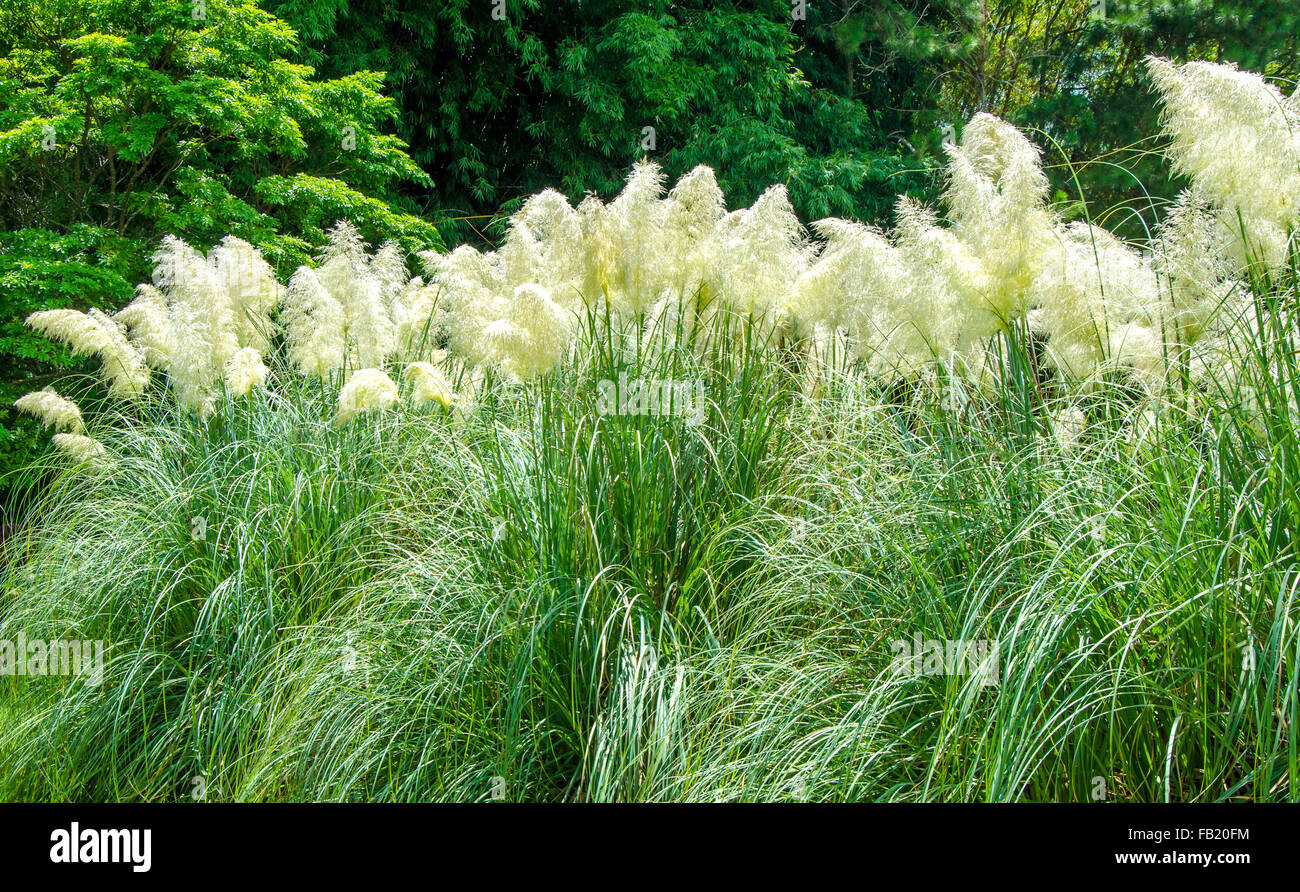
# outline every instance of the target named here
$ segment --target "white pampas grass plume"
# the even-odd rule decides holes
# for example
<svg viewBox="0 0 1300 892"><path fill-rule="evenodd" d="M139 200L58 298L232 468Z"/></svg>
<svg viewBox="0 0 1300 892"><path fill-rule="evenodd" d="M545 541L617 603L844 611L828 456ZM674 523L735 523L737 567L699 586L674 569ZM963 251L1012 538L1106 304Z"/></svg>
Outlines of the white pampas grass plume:
<svg viewBox="0 0 1300 892"><path fill-rule="evenodd" d="M936 358L947 360L955 352L966 352L975 341L990 336L1002 328L1004 320L996 314L989 297L991 282L980 261L968 247L949 231L939 226L935 214L910 198L901 197L896 205L896 241L909 270L911 326L923 339Z"/></svg>
<svg viewBox="0 0 1300 892"><path fill-rule="evenodd" d="M239 327L235 308L225 282L210 261L182 240L167 235L155 256L155 280L167 300L174 339L173 351L166 366L179 403L203 416L212 410L216 399L216 389L228 360L240 348ZM227 259L227 274L234 276L233 259Z"/></svg>
<svg viewBox="0 0 1300 892"><path fill-rule="evenodd" d="M351 264L359 267L366 265L366 244L358 229L347 220L339 220L327 233L327 242L321 252L322 265L332 259L340 257L346 258Z"/></svg>
<svg viewBox="0 0 1300 892"><path fill-rule="evenodd" d="M508 373L524 379L547 372L554 368L567 350L573 334L573 320L571 314L552 299L550 289L540 285L526 284L515 289L511 297L510 318L519 321L525 333L525 340L520 349L503 358L503 366Z"/></svg>
<svg viewBox="0 0 1300 892"><path fill-rule="evenodd" d="M1234 65L1195 61L1176 66L1162 58L1148 57L1146 64L1163 102L1161 121L1171 141L1167 151L1177 172L1187 175L1198 189L1220 210L1220 220L1238 236L1233 245L1233 258L1240 266L1250 257L1260 257L1269 268L1276 269L1285 261L1289 235L1300 223L1300 108L1258 74L1238 70Z"/></svg>
<svg viewBox="0 0 1300 892"><path fill-rule="evenodd" d="M896 251L878 230L863 224L829 217L812 223L813 229L826 242L812 265L801 274L788 305L793 318L806 328L853 326L856 320L870 316L872 307L887 295L904 286L903 268Z"/></svg>
<svg viewBox="0 0 1300 892"><path fill-rule="evenodd" d="M606 273L606 293L612 312L629 316L643 313L657 301L666 283L666 269L663 221L665 214L664 204L660 199L663 193L664 176L658 164L643 160L635 164L621 193L608 206L603 222L607 231L603 234L612 248L612 266Z"/></svg>
<svg viewBox="0 0 1300 892"><path fill-rule="evenodd" d="M448 303L447 327L451 348L475 365L496 366L513 378L526 379L551 370L568 347L573 335L573 314L554 300L548 286L529 281L509 289L497 255L483 254L468 246L462 246L447 255L426 253L423 257L432 274L445 289Z"/></svg>
<svg viewBox="0 0 1300 892"><path fill-rule="evenodd" d="M428 362L419 361L408 364L403 373L403 377L411 386L410 400L413 405L418 406L437 401L443 408L450 408L455 398L454 390L449 380L442 370Z"/></svg>
<svg viewBox="0 0 1300 892"><path fill-rule="evenodd" d="M538 284L525 284L514 289L503 316L488 322L482 332L483 352L485 364L498 366L507 375L519 380L525 380L550 371L557 365L567 349L573 334L573 323L571 314L552 300L548 289Z"/></svg>
<svg viewBox="0 0 1300 892"><path fill-rule="evenodd" d="M382 411L394 405L399 399L397 385L383 372L374 368L358 370L339 391L336 422L340 425L344 425L360 414L375 411Z"/></svg>
<svg viewBox="0 0 1300 892"><path fill-rule="evenodd" d="M665 225L682 239L692 242L700 242L710 237L719 222L726 213L724 196L718 184L713 169L705 165L699 165L680 178L669 193L666 200Z"/></svg>
<svg viewBox="0 0 1300 892"><path fill-rule="evenodd" d="M166 297L152 285L142 284L136 287L136 296L127 306L115 314L113 318L125 326L131 339L140 349L148 366L165 372L175 349L175 338Z"/></svg>
<svg viewBox="0 0 1300 892"><path fill-rule="evenodd" d="M806 325L842 326L848 331L854 357L866 357L873 375L906 371L933 354L915 329L910 282L911 271L902 252L875 228L838 219L819 220L812 228L828 242L815 263L801 277L790 305L792 314Z"/></svg>
<svg viewBox="0 0 1300 892"><path fill-rule="evenodd" d="M276 330L271 317L283 297L284 289L276 279L272 268L252 245L233 236L228 236L208 255L218 282L224 290L233 312L236 337L241 346L254 348L261 354L265 353Z"/></svg>
<svg viewBox="0 0 1300 892"><path fill-rule="evenodd" d="M588 277L588 261L585 254L582 221L563 195L552 189L547 189L526 200L518 213L512 216L506 239L499 252L501 274L510 287L533 282L546 284L551 290L555 300L571 310L583 302L582 290Z"/></svg>
<svg viewBox="0 0 1300 892"><path fill-rule="evenodd" d="M329 241L322 252L320 265L314 274L324 289L342 309L344 321L344 340L353 348L348 367L380 368L396 348L396 326L391 315L391 304L406 281L404 260L397 245L385 245L378 257L372 258L366 252L366 246L356 228L345 221L341 221L329 231Z"/></svg>
<svg viewBox="0 0 1300 892"><path fill-rule="evenodd" d="M58 433L53 435L52 439L57 448L79 461L97 462L107 456L107 452L100 442L90 437L81 434L67 433Z"/></svg>
<svg viewBox="0 0 1300 892"><path fill-rule="evenodd" d="M594 196L587 196L578 206L577 213L582 235L582 254L585 268L580 288L585 305L596 307L609 294L616 275L617 239L617 223L608 207Z"/></svg>
<svg viewBox="0 0 1300 892"><path fill-rule="evenodd" d="M410 358L419 355L426 359L433 350L432 345L437 342L440 331L445 326L445 307L441 307L438 299L442 291L441 286L434 284L427 284L418 276L407 282L393 303L393 317L396 324L397 351Z"/></svg>
<svg viewBox="0 0 1300 892"><path fill-rule="evenodd" d="M1243 284L1237 278L1231 261L1230 232L1215 216L1206 198L1193 188L1181 194L1158 229L1154 245L1153 267L1167 280L1171 305L1167 314L1172 331L1181 345L1189 345L1197 342L1221 307L1235 303Z"/></svg>
<svg viewBox="0 0 1300 892"><path fill-rule="evenodd" d="M990 114L981 112L976 114L965 126L959 144L948 144L945 148L957 168L949 172L948 194L952 194L955 213L959 217L980 212L980 202L966 199L983 198L983 204L1019 208L1034 207L1046 198L1049 182L1042 169L1039 149L1011 124Z"/></svg>
<svg viewBox="0 0 1300 892"><path fill-rule="evenodd" d="M1110 335L1109 326L1114 324L1114 314L1107 312L1103 290L1104 274L1100 258L1104 251L1104 243L1095 250L1092 244L1092 230L1083 223L1062 231L1062 243L1065 249L1054 264L1035 280L1035 310L1029 317L1034 329L1048 335L1048 358L1062 376L1078 380L1090 377L1102 362Z"/></svg>
<svg viewBox="0 0 1300 892"><path fill-rule="evenodd" d="M1034 327L1048 335L1048 357L1064 378L1085 381L1104 365L1123 365L1135 372L1148 389L1157 390L1163 386L1164 342L1159 333L1164 307L1150 259L1099 227L1077 221L1059 231L1062 248L1059 261L1037 278L1034 288L1035 311L1030 317Z"/></svg>
<svg viewBox="0 0 1300 892"><path fill-rule="evenodd" d="M14 408L37 418L46 427L56 431L80 434L84 432L84 426L79 408L71 401L59 395L51 388L26 394L14 402Z"/></svg>
<svg viewBox="0 0 1300 892"><path fill-rule="evenodd" d="M716 263L717 243L715 237L718 225L726 214L725 199L711 168L701 164L679 179L664 202L664 243L671 261L665 266L669 274L666 284L671 296L678 298L692 298L711 280Z"/></svg>
<svg viewBox="0 0 1300 892"><path fill-rule="evenodd" d="M262 356L254 347L240 348L228 361L224 371L224 382L228 393L233 397L244 397L255 388L264 386L269 370L262 360Z"/></svg>
<svg viewBox="0 0 1300 892"><path fill-rule="evenodd" d="M988 310L996 318L1009 319L1025 310L1024 302L1034 277L1055 259L1058 244L1052 233L1057 223L1046 207L1048 180L1042 169L1039 149L1014 126L989 114L979 113L964 128L960 144L946 146L949 160L943 201L955 236L968 246L981 262L989 277Z"/></svg>
<svg viewBox="0 0 1300 892"><path fill-rule="evenodd" d="M740 314L770 321L780 320L788 313L795 294L795 284L808 266L813 255L806 233L790 204L785 186L779 184L768 188L750 208L728 214L719 224L719 250L717 260L717 277L721 293Z"/></svg>
<svg viewBox="0 0 1300 892"><path fill-rule="evenodd" d="M109 385L109 392L115 396L125 398L138 396L147 388L150 376L142 354L130 343L121 327L99 310L93 308L85 313L70 309L38 311L28 316L24 322L32 329L50 338L67 344L74 353L94 355L101 359L103 373Z"/></svg>
<svg viewBox="0 0 1300 892"><path fill-rule="evenodd" d="M378 281L382 298L391 307L393 301L399 296L409 279L406 266L405 252L397 242L389 240L382 245L368 265L370 274Z"/></svg>
<svg viewBox="0 0 1300 892"><path fill-rule="evenodd" d="M343 366L346 350L345 315L341 305L320 282L314 270L305 266L298 268L291 278L280 319L285 327L289 358L302 374L314 377L324 377Z"/></svg>
<svg viewBox="0 0 1300 892"><path fill-rule="evenodd" d="M431 275L445 291L448 306L447 325L449 341L452 349L475 365L490 362L487 327L492 321L504 317L508 310L504 292L505 286L493 255L486 255L469 246L460 246L448 254L424 253L422 257Z"/></svg>
<svg viewBox="0 0 1300 892"><path fill-rule="evenodd" d="M345 294L344 308L348 333L354 343L356 365L365 368L380 368L396 348L396 327L390 315L388 303L384 298L383 284L377 277L365 276L357 279Z"/></svg>
<svg viewBox="0 0 1300 892"><path fill-rule="evenodd" d="M1149 397L1158 397L1164 394L1167 382L1168 358L1165 353L1165 344L1159 329L1139 323L1131 322L1112 328L1108 348L1109 365L1126 369Z"/></svg>

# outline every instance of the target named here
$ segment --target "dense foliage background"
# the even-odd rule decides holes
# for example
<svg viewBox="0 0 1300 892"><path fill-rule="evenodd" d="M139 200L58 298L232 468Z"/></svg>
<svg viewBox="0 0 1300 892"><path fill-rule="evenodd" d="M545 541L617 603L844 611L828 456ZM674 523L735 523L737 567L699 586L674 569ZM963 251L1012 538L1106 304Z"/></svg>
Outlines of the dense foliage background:
<svg viewBox="0 0 1300 892"><path fill-rule="evenodd" d="M721 186L739 203L750 204L770 182L788 182L797 207L810 216L879 214L903 186L888 180L911 165L904 139L912 134L914 112L927 102L936 68L968 48L975 6L961 0L879 3L869 13L859 2L810 3L799 19L788 0L735 3L511 0L504 21L493 20L493 4L469 0L442 3L317 0L285 0L269 7L301 30L306 58L330 76L365 68L386 70L402 113L399 130L419 164L435 174L426 209L480 213L551 185L575 195L591 188L605 197L619 189L631 161L645 153L657 157L672 179L701 162L719 169Z"/></svg>
<svg viewBox="0 0 1300 892"><path fill-rule="evenodd" d="M410 249L498 238L503 214L541 187L612 195L633 159L650 154L673 179L699 162L713 165L730 200L747 205L771 182L785 182L800 216L883 220L899 192L932 193L943 140L957 135L971 113L985 109L1042 132L1060 199L1089 195L1093 217L1132 237L1147 225L1123 209L1153 212L1181 187L1153 154L1153 106L1140 62L1146 53L1234 62L1285 79L1300 70L1300 10L1272 0L1103 0L754 0L747 2L584 0L452 0L435 4L403 0L9 0L0 11L0 435L0 491L11 491L43 438L8 408L14 397L47 383L49 363L72 368L71 357L22 328L21 319L41 307L119 306L148 275L150 253L164 233L209 245L229 232L256 244L284 272L303 260L335 219L348 217L371 239L397 237Z"/></svg>

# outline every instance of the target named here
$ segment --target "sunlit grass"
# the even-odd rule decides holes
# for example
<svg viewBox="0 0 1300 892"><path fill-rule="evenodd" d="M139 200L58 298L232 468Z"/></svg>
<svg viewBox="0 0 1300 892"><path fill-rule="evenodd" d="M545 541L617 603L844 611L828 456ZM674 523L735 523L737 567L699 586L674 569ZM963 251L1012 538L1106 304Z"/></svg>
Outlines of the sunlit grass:
<svg viewBox="0 0 1300 892"><path fill-rule="evenodd" d="M939 384L889 389L840 366L822 369L718 314L729 351L624 343L590 319L579 361L525 387L489 382L471 409L374 414L340 429L325 391L256 392L203 423L162 403L97 430L116 460L105 471L62 475L10 545L11 572L0 605L0 637L103 638L110 648L102 687L74 678L0 678L0 798L122 800L1071 800L1296 800L1300 770L1293 733L1299 690L1295 544L1300 512L1290 285L1271 283L1272 311L1253 348L1253 402L1240 394L1181 396L1149 427L1119 383L1088 398L1085 430L1067 447L1051 434L1051 395L1012 333L1000 392L953 406ZM597 383L627 377L702 380L708 404L702 417L600 414ZM1001 671L994 686L968 674L910 676L895 669L893 642L917 638L995 642Z"/></svg>

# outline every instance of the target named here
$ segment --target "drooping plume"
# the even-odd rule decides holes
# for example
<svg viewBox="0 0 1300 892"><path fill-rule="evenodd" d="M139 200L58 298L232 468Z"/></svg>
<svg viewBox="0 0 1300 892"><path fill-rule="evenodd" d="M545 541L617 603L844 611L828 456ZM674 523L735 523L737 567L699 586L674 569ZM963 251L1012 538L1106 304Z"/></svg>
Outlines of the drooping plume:
<svg viewBox="0 0 1300 892"><path fill-rule="evenodd" d="M32 313L25 320L26 325L49 338L65 343L74 353L97 356L102 364L102 372L108 383L110 394L122 398L138 397L148 387L150 376L142 354L129 341L120 325L97 309L92 308L85 313L70 309L49 310Z"/></svg>
<svg viewBox="0 0 1300 892"><path fill-rule="evenodd" d="M411 386L410 398L412 405L419 406L432 402L437 402L444 408L450 408L455 398L454 390L447 376L436 366L428 362L419 361L408 364L403 373L403 377Z"/></svg>
<svg viewBox="0 0 1300 892"><path fill-rule="evenodd" d="M76 460L95 463L105 458L107 453L103 445L97 440L81 434L67 433L58 433L53 435L52 440L56 447Z"/></svg>
<svg viewBox="0 0 1300 892"><path fill-rule="evenodd" d="M261 354L254 347L244 347L239 350L228 360L224 373L224 382L228 393L234 397L242 397L251 392L254 388L264 386L269 372L267 366L263 363Z"/></svg>
<svg viewBox="0 0 1300 892"><path fill-rule="evenodd" d="M142 284L136 287L136 296L131 303L114 315L114 319L126 327L131 339L141 351L148 365L157 370L166 372L176 346L166 297L150 284Z"/></svg>
<svg viewBox="0 0 1300 892"><path fill-rule="evenodd" d="M57 432L80 434L84 432L83 420L79 409L74 402L60 396L51 387L27 394L14 401L14 408L37 418L45 426Z"/></svg>

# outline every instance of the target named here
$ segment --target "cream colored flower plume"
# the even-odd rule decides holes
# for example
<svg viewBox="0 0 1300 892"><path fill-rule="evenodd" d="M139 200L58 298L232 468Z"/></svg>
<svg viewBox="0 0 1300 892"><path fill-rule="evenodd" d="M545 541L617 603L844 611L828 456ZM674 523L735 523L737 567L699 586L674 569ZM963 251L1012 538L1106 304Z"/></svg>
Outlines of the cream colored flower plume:
<svg viewBox="0 0 1300 892"><path fill-rule="evenodd" d="M346 424L360 414L385 410L396 404L399 398L397 386L385 373L377 369L363 369L356 372L341 389L338 397L336 422L340 425Z"/></svg>
<svg viewBox="0 0 1300 892"><path fill-rule="evenodd" d="M224 382L228 393L235 398L245 396L255 388L264 386L269 372L267 366L263 363L261 354L253 347L240 348L228 361L224 373Z"/></svg>
<svg viewBox="0 0 1300 892"><path fill-rule="evenodd" d="M79 408L71 401L58 395L51 387L46 389L26 394L14 402L14 408L37 418L43 425L56 431L74 434L81 434L85 431Z"/></svg>
<svg viewBox="0 0 1300 892"><path fill-rule="evenodd" d="M99 441L84 435L69 433L58 433L53 436L52 440L57 448L79 461L97 462L107 457L107 452Z"/></svg>
<svg viewBox="0 0 1300 892"><path fill-rule="evenodd" d="M1234 65L1196 61L1177 66L1162 58L1149 57L1146 64L1163 102L1161 121L1171 140L1167 150L1176 171L1189 177L1200 192L1219 210L1220 220L1239 237L1231 247L1239 266L1251 255L1260 257L1271 270L1279 267L1285 259L1289 235L1300 223L1300 108L1260 75L1238 70Z"/></svg>
<svg viewBox="0 0 1300 892"><path fill-rule="evenodd" d="M418 406L437 401L443 408L450 408L455 399L455 393L450 381L440 368L428 362L419 361L408 364L403 373L403 377L411 386L410 400L413 405Z"/></svg>
<svg viewBox="0 0 1300 892"><path fill-rule="evenodd" d="M97 309L93 308L84 313L69 308L34 312L25 319L26 325L49 338L65 343L74 353L94 355L101 359L103 373L109 385L109 392L115 396L125 398L140 396L148 386L150 375L142 354L129 342L122 327Z"/></svg>

